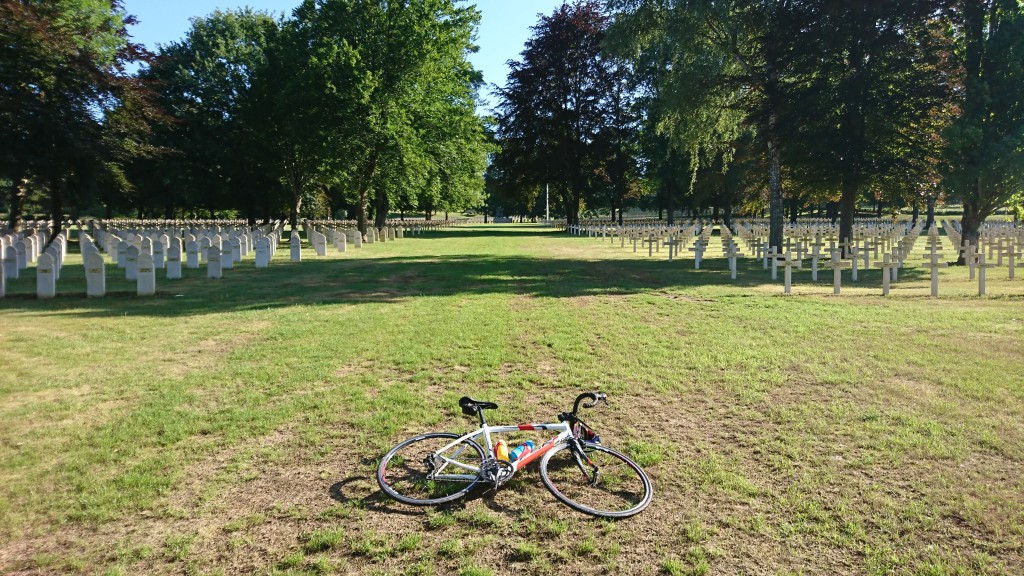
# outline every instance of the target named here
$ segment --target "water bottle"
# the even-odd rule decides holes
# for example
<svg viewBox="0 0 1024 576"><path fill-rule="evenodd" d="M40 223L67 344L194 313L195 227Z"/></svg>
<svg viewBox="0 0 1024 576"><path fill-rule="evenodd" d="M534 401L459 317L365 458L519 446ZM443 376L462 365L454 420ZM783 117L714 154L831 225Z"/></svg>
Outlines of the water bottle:
<svg viewBox="0 0 1024 576"><path fill-rule="evenodd" d="M528 454L532 451L534 447L534 443L528 439L525 443L513 449L509 456L511 461L515 461L523 457Z"/></svg>
<svg viewBox="0 0 1024 576"><path fill-rule="evenodd" d="M498 441L494 447L495 456L497 460L509 461L509 454L507 446L503 441Z"/></svg>

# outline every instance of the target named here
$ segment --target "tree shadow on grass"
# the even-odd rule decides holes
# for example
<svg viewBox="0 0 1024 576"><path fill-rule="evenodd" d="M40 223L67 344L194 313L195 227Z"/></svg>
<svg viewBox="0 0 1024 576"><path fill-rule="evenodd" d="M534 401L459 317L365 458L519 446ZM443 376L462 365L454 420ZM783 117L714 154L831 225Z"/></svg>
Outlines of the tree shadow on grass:
<svg viewBox="0 0 1024 576"><path fill-rule="evenodd" d="M0 309L18 309L34 315L48 313L89 317L130 316L178 317L328 304L387 304L418 297L445 297L461 295L509 294L543 298L565 298L595 296L616 296L708 286L731 286L745 288L777 283L781 294L783 271L774 282L758 260L740 260L738 279L730 280L727 260L719 258L705 260L700 270L695 270L691 259L677 259L669 263L664 254L648 258L638 254L636 259L592 260L480 255L414 256L361 259L316 259L297 263L276 261L267 269L256 269L251 259L225 271L222 280L207 279L205 269L184 270L182 280L157 279L157 296L135 297L133 282L114 277L124 273L108 265L107 297L86 299L82 265L69 264L62 272L61 284L80 288L74 292L62 292L53 300L39 301L34 296L34 279L19 279L18 290L12 290L0 303ZM881 286L881 271L874 269L862 271L859 286ZM900 271L900 281L921 281L928 278L927 270L912 268ZM794 286L810 284L809 266L793 274ZM816 285L831 286L831 270L822 269ZM842 282L850 282L846 271Z"/></svg>

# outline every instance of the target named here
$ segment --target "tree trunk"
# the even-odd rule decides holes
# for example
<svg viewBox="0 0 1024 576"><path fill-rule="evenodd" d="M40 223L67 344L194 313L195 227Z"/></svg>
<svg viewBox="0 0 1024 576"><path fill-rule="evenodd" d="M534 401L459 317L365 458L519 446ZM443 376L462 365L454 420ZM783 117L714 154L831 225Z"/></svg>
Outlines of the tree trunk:
<svg viewBox="0 0 1024 576"><path fill-rule="evenodd" d="M367 228L368 191L377 167L379 156L375 151L371 156L365 172L360 182L357 194L357 204L356 208L357 216L357 228L361 234L366 234Z"/></svg>
<svg viewBox="0 0 1024 576"><path fill-rule="evenodd" d="M915 200L912 205L912 218L911 227L916 226L919 216L919 203Z"/></svg>
<svg viewBox="0 0 1024 576"><path fill-rule="evenodd" d="M984 221L984 217L978 209L978 204L973 201L965 201L963 217L961 220L961 241L963 245L970 244L977 247L980 234L980 225ZM963 253L959 253L955 265L963 265L966 263ZM958 250L962 247L957 245L956 249Z"/></svg>
<svg viewBox="0 0 1024 576"><path fill-rule="evenodd" d="M926 230L933 226L935 222L934 215L935 206L936 202L936 197L932 196L927 197L926 215L926 219L925 228Z"/></svg>
<svg viewBox="0 0 1024 576"><path fill-rule="evenodd" d="M375 213L375 228L383 228L386 224L389 208L388 198L386 192L381 186L376 192Z"/></svg>
<svg viewBox="0 0 1024 576"><path fill-rule="evenodd" d="M63 229L63 197L61 184L58 178L51 178L51 199L50 218L54 223L47 244L53 241L56 237Z"/></svg>
<svg viewBox="0 0 1024 576"><path fill-rule="evenodd" d="M769 113L768 126L768 131L766 136L767 148L769 190L769 246L781 249L783 240L783 194L781 174L781 164L779 147L775 133L775 125L777 121L777 115L773 110Z"/></svg>
<svg viewBox="0 0 1024 576"><path fill-rule="evenodd" d="M842 190L840 204L840 217L839 232L840 242L852 241L852 231L858 187L854 178L849 175L844 175L842 186ZM848 249L844 247L844 252L843 257L849 257Z"/></svg>
<svg viewBox="0 0 1024 576"><path fill-rule="evenodd" d="M18 178L13 182L9 192L9 207L8 228L14 232L19 232L22 230L24 217L24 201L26 193L25 187L26 181L22 178Z"/></svg>

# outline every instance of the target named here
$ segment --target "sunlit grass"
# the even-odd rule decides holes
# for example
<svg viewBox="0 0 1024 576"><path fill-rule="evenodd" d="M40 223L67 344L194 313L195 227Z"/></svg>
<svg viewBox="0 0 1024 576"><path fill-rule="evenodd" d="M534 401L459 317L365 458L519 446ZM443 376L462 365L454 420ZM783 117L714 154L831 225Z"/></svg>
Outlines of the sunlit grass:
<svg viewBox="0 0 1024 576"><path fill-rule="evenodd" d="M343 573L421 573L435 561L434 573L503 573L506 560L543 571L575 562L579 554L622 568L639 563L666 573L793 573L1021 572L1024 541L1024 278L1011 282L1003 269L989 272L989 297L979 300L964 268L943 269L942 298L933 300L920 270L905 270L889 299L882 298L877 269L833 298L830 271L810 285L808 270L797 273L792 297L755 262L743 262L738 281L730 281L724 261L712 258L694 272L691 261L655 259L604 243L531 226L481 226L435 233L290 264L281 249L270 269L256 271L250 259L215 282L194 270L177 282L160 281L156 298L136 298L126 281L110 279L107 299L87 300L76 254L69 255L54 301L36 301L31 271L12 283L0 305L0 554L0 572L75 565L88 572L148 573L170 563L184 571ZM607 445L634 456L652 475L656 496L648 511L610 531L554 502L531 467L504 489L438 512L398 509L374 496L376 460L398 440L426 431L465 431L474 424L455 405L462 394L497 401L493 422L550 421L580 392L599 388L609 394L609 405L585 415ZM82 541L74 553L52 535L70 530Z"/></svg>

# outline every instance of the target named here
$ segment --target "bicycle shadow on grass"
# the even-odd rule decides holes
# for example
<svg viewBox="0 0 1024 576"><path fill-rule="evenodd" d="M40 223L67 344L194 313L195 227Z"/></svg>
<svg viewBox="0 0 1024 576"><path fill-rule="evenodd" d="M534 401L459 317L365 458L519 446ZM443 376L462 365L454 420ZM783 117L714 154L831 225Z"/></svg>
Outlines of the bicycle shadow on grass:
<svg viewBox="0 0 1024 576"><path fill-rule="evenodd" d="M426 518L430 511L450 514L466 511L469 503L479 501L490 511L517 522L525 510L505 503L499 503L496 498L501 491L521 496L527 501L536 502L536 498L531 498L523 494L524 489L531 484L526 480L513 480L503 485L496 491L492 485L480 484L463 497L451 502L434 506L415 507L403 504L392 499L379 488L367 494L359 488L365 485L366 478L361 476L350 476L329 486L329 497L339 504L356 507L360 509L384 514Z"/></svg>
<svg viewBox="0 0 1024 576"><path fill-rule="evenodd" d="M328 490L330 499L341 504L355 507L360 509L409 516L415 516L419 514L416 510L400 507L400 505L385 494L379 488L367 494L365 490L366 478L362 476L350 476L331 485Z"/></svg>

